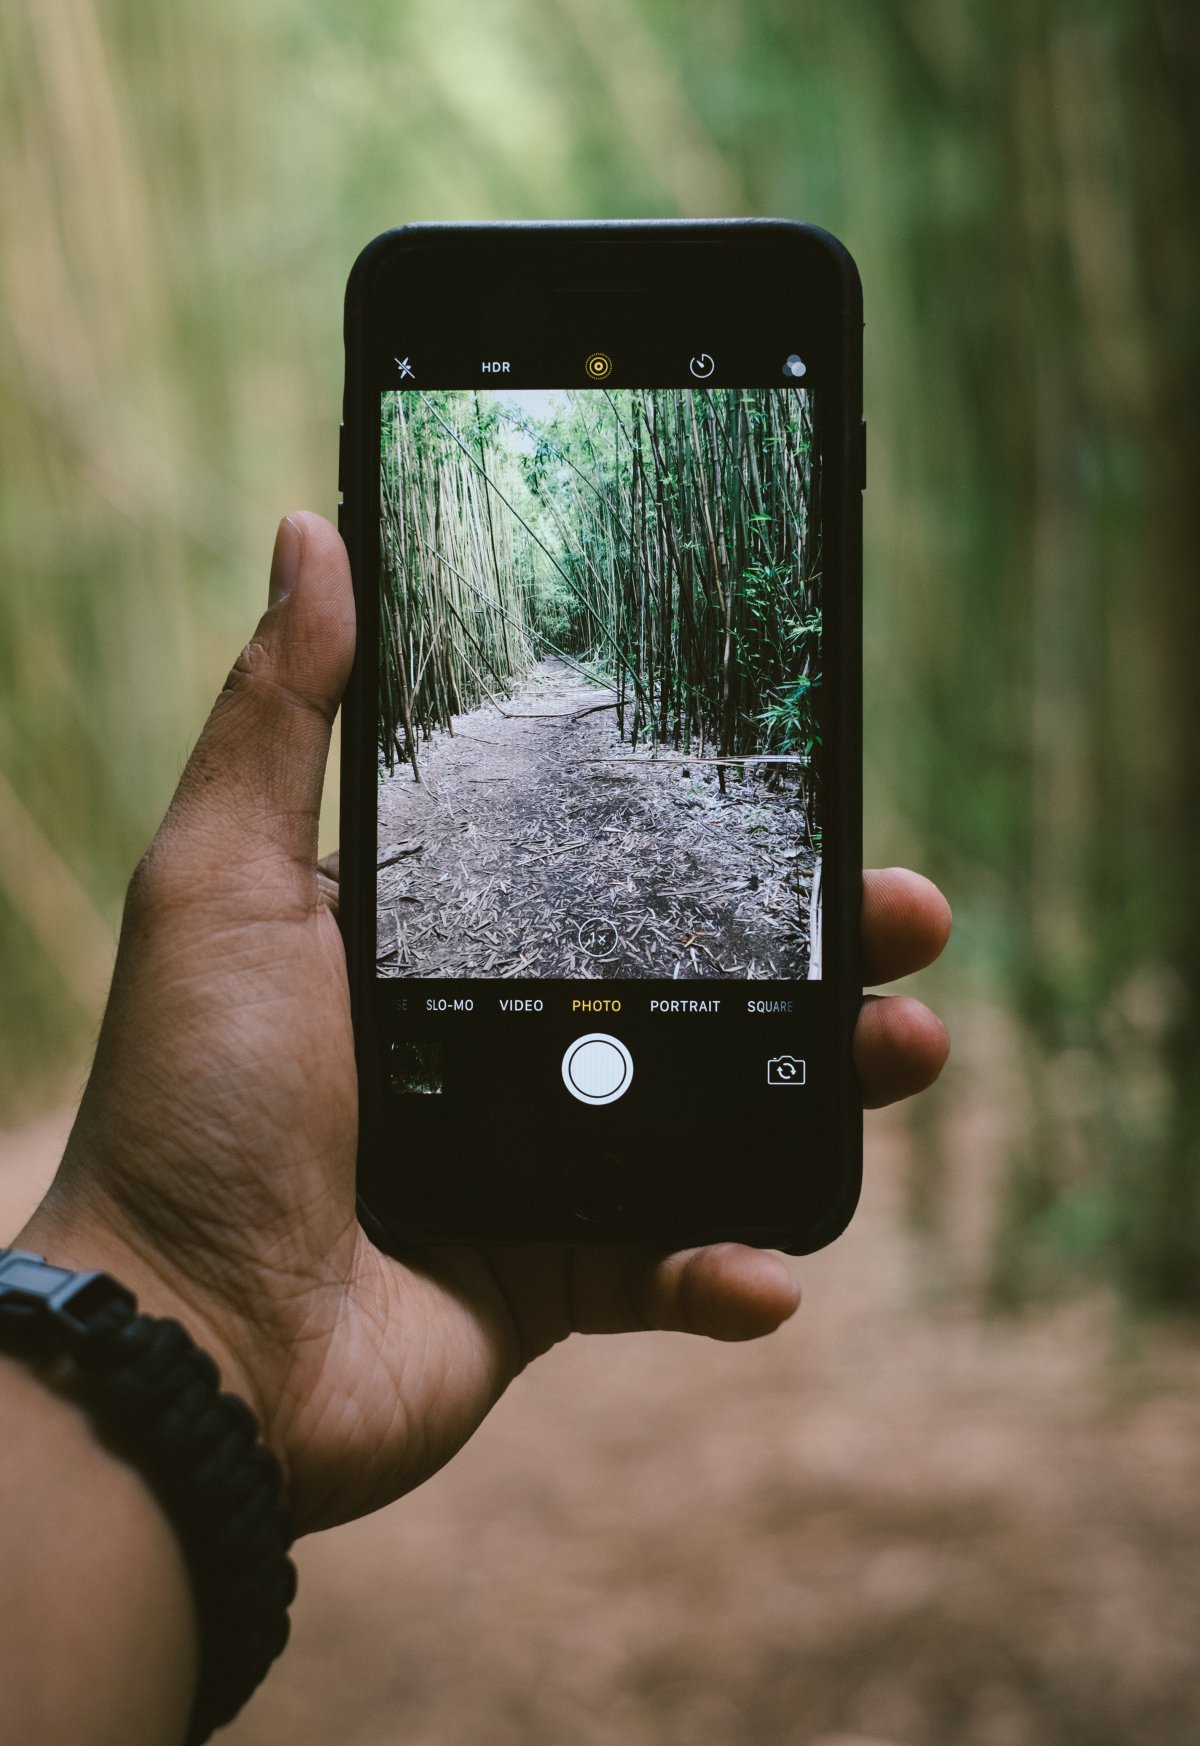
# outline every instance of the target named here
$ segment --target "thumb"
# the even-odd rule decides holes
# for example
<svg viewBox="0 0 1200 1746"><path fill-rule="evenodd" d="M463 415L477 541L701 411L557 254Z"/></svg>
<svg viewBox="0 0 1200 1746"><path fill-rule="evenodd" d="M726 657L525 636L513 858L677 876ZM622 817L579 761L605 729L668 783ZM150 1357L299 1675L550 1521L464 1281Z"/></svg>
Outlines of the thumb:
<svg viewBox="0 0 1200 1746"><path fill-rule="evenodd" d="M576 1249L570 1291L574 1330L583 1333L608 1333L651 1329L687 1332L725 1341L744 1341L772 1332L795 1312L800 1302L800 1290L785 1262L774 1253L731 1241L662 1255L640 1250Z"/></svg>
<svg viewBox="0 0 1200 1746"><path fill-rule="evenodd" d="M193 872L261 869L264 862L289 862L313 876L321 795L333 721L350 670L354 649L354 605L347 554L340 537L327 520L303 511L279 523L271 569L268 609L234 665L187 763L155 848L183 849Z"/></svg>

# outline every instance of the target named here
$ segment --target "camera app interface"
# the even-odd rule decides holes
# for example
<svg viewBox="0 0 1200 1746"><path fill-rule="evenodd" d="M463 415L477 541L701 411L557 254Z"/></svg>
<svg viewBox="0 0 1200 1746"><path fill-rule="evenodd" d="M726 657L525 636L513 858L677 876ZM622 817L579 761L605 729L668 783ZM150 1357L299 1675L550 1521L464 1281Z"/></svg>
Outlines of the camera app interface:
<svg viewBox="0 0 1200 1746"><path fill-rule="evenodd" d="M523 983L659 982L664 1003L685 1001L687 983L797 983L821 978L821 472L811 388L788 380L776 387L435 389L408 384L381 393L377 850L377 976L382 982L511 982L518 1004ZM779 1088L803 1084L804 1061L782 1055L763 1076ZM598 356L585 374L602 380L605 361Z"/></svg>

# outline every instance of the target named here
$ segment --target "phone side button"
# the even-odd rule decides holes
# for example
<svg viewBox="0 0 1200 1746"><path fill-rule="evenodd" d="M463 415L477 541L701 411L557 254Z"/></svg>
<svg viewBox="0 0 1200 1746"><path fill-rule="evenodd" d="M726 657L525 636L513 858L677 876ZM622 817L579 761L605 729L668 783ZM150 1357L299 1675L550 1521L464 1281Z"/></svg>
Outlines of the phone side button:
<svg viewBox="0 0 1200 1746"><path fill-rule="evenodd" d="M860 426L859 449L859 461L860 489L864 491L867 487L867 425L864 420Z"/></svg>

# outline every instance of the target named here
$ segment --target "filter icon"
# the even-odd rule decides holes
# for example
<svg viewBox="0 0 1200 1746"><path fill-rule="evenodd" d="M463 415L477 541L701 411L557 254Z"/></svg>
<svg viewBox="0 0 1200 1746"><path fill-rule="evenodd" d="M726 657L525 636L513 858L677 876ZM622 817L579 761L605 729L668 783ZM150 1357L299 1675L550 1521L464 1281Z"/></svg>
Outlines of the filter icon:
<svg viewBox="0 0 1200 1746"><path fill-rule="evenodd" d="M585 362L585 372L590 379L599 381L608 377L612 369L612 361L610 357L602 352L594 352L588 356Z"/></svg>

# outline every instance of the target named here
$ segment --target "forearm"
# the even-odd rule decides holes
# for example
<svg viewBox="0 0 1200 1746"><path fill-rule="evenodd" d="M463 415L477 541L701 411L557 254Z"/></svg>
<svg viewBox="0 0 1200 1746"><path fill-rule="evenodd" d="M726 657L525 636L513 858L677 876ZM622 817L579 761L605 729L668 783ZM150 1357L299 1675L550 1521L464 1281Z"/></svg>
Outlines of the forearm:
<svg viewBox="0 0 1200 1746"><path fill-rule="evenodd" d="M179 1746L187 1726L197 1677L197 1637L188 1574L172 1526L136 1469L101 1445L84 1410L53 1389L23 1362L0 1354L0 1571L4 1587L0 1644L0 1746Z"/></svg>

